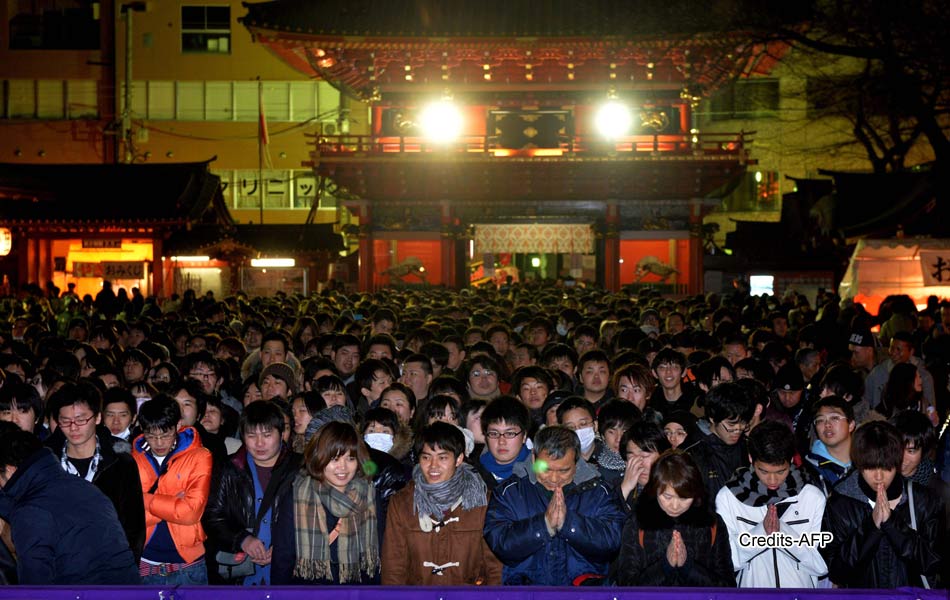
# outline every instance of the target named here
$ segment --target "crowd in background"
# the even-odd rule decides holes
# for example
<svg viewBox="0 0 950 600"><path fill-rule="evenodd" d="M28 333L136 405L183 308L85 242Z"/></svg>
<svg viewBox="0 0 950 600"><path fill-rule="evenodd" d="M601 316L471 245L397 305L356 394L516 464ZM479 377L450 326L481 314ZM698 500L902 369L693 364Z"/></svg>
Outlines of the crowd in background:
<svg viewBox="0 0 950 600"><path fill-rule="evenodd" d="M947 425L950 394L950 303L934 297L920 309L906 296L887 297L876 315L824 291L813 301L791 291L780 297L735 294L667 297L649 289L612 293L589 287L536 283L456 291L434 288L262 297L197 295L190 290L163 301L105 284L96 297L33 287L0 303L0 581L13 584L183 584L582 585L814 588L946 587L950 459Z"/></svg>

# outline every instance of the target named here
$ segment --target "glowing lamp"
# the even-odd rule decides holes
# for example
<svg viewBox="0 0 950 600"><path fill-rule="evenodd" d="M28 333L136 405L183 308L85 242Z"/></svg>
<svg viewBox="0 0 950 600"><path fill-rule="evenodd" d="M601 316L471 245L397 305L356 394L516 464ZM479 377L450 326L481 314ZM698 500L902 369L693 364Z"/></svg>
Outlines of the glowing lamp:
<svg viewBox="0 0 950 600"><path fill-rule="evenodd" d="M628 133L633 123L633 117L629 108L617 101L609 101L601 106L596 115L595 120L595 127L601 135L609 139L614 139L622 137Z"/></svg>
<svg viewBox="0 0 950 600"><path fill-rule="evenodd" d="M295 258L259 258L257 259L251 259L251 267L259 267L286 268L295 266Z"/></svg>
<svg viewBox="0 0 950 600"><path fill-rule="evenodd" d="M448 100L442 100L425 106L420 113L418 121L423 134L426 138L438 143L448 143L459 137L462 132L463 122L462 114L454 103Z"/></svg>
<svg viewBox="0 0 950 600"><path fill-rule="evenodd" d="M531 266L534 268L539 268L541 265L541 259L538 257L532 257L531 260Z"/></svg>
<svg viewBox="0 0 950 600"><path fill-rule="evenodd" d="M9 255L12 249L12 231L8 228L0 228L0 256L5 256Z"/></svg>

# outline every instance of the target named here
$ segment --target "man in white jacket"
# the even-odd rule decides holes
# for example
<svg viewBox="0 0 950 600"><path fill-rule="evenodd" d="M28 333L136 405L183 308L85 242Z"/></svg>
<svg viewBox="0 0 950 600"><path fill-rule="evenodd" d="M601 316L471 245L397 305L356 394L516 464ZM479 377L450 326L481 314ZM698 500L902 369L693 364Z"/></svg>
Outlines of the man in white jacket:
<svg viewBox="0 0 950 600"><path fill-rule="evenodd" d="M728 528L734 566L739 587L794 588L827 587L827 567L819 552L820 533L825 503L824 494L815 486L804 483L801 472L791 463L795 450L794 434L783 422L765 420L748 435L748 446L752 465L737 472L736 477L720 490L716 498L716 509Z"/></svg>

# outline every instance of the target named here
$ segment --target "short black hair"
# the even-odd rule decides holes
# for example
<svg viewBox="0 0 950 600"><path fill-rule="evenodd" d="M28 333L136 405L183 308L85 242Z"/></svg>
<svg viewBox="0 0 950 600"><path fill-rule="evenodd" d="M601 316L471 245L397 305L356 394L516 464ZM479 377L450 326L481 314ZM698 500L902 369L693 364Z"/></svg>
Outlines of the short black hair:
<svg viewBox="0 0 950 600"><path fill-rule="evenodd" d="M521 386L524 380L531 377L546 386L548 392L552 391L556 388L551 372L544 367L537 365L527 365L516 370L513 374L511 380L511 390L514 395L519 395Z"/></svg>
<svg viewBox="0 0 950 600"><path fill-rule="evenodd" d="M464 435L459 428L451 424L440 421L436 421L422 428L417 435L414 449L417 457L421 455L424 446L427 445L431 448L449 451L456 458L464 454L466 445Z"/></svg>
<svg viewBox="0 0 950 600"><path fill-rule="evenodd" d="M2 387L0 387L0 411L14 410L15 409L21 412L26 412L32 408L34 415L35 423L43 418L44 412L44 408L42 398L34 386L26 383L15 383L9 381Z"/></svg>
<svg viewBox="0 0 950 600"><path fill-rule="evenodd" d="M584 398L579 396L571 396L558 405L556 413L558 423L561 424L564 416L568 411L578 409L587 411L590 415L592 419L596 417L594 407L592 403Z"/></svg>
<svg viewBox="0 0 950 600"><path fill-rule="evenodd" d="M915 410L906 410L897 414L890 419L890 423L894 425L901 434L906 447L919 449L925 458L937 444L937 436L934 427L925 415Z"/></svg>
<svg viewBox="0 0 950 600"><path fill-rule="evenodd" d="M0 469L8 466L19 467L27 458L43 448L42 444L34 434L20 429L12 423L2 422L0 426Z"/></svg>
<svg viewBox="0 0 950 600"><path fill-rule="evenodd" d="M664 348L658 351L651 365L651 369L655 370L664 364L674 364L678 365L685 371L687 364L687 359L682 353L670 348Z"/></svg>
<svg viewBox="0 0 950 600"><path fill-rule="evenodd" d="M662 453L667 450L671 449L671 445L663 429L656 423L652 421L643 420L635 423L622 436L619 449L622 456L626 461L628 451L627 450L628 445L631 441L641 450L645 452L653 452Z"/></svg>
<svg viewBox="0 0 950 600"><path fill-rule="evenodd" d="M173 397L166 394L160 394L154 398L143 403L139 409L137 423L144 434L155 431L161 432L176 431L182 418L181 410L177 402Z"/></svg>
<svg viewBox="0 0 950 600"><path fill-rule="evenodd" d="M566 457L568 450L573 450L575 462L579 461L581 457L580 441L576 433L567 427L559 425L542 428L533 439L533 449L535 457L539 456L543 451L556 460Z"/></svg>
<svg viewBox="0 0 950 600"><path fill-rule="evenodd" d="M549 364L552 360L560 358L568 358L575 367L578 365L578 356L576 350L567 344L559 343L549 344L540 355L540 362L544 365ZM537 349L529 344L530 348ZM522 343L517 346L522 348ZM539 356L535 356L535 359L538 360Z"/></svg>
<svg viewBox="0 0 950 600"><path fill-rule="evenodd" d="M201 382L190 378L186 378L166 388L166 392L173 398L178 392L183 391L195 399L197 415L196 419L199 423L206 411L208 395L203 390Z"/></svg>
<svg viewBox="0 0 950 600"><path fill-rule="evenodd" d="M818 415L819 409L824 408L835 408L843 412L849 422L853 422L855 418L853 406L843 398L835 395L831 395L819 399L813 406L811 411L814 416Z"/></svg>
<svg viewBox="0 0 950 600"><path fill-rule="evenodd" d="M51 409L56 411L49 414L58 422L59 410L65 407L78 404L87 405L95 417L101 413L103 405L103 396L99 389L89 381L82 381L78 383L66 382L50 397L48 403Z"/></svg>
<svg viewBox="0 0 950 600"><path fill-rule="evenodd" d="M448 408L455 416L456 420L459 420L459 404L453 397L446 395L435 395L428 399L423 410L416 414L420 419L420 424L425 425L429 419L442 417Z"/></svg>
<svg viewBox="0 0 950 600"><path fill-rule="evenodd" d="M106 390L102 395L102 401L103 411L109 404L118 403L122 403L126 405L129 410L132 417L136 416L138 409L138 404L133 394L127 389L119 387L114 387Z"/></svg>
<svg viewBox="0 0 950 600"><path fill-rule="evenodd" d="M835 363L828 368L821 380L819 390L823 389L827 389L837 396L845 397L851 396L853 402L857 402L863 397L864 389L864 383L860 374L853 370L848 364L843 362L839 363Z"/></svg>
<svg viewBox="0 0 950 600"><path fill-rule="evenodd" d="M396 413L386 408L378 407L369 410L363 415L361 433L365 434L370 423L376 422L391 429L395 435L399 433L401 427Z"/></svg>
<svg viewBox="0 0 950 600"><path fill-rule="evenodd" d="M705 414L711 421L720 422L736 419L740 421L748 423L754 414L755 405L751 397L742 386L738 385L734 382L725 382L711 389L705 397Z"/></svg>
<svg viewBox="0 0 950 600"><path fill-rule="evenodd" d="M643 418L642 412L632 403L619 399L612 399L603 405L597 414L598 429L602 436L608 429L619 428L626 430L630 428L633 424Z"/></svg>
<svg viewBox="0 0 950 600"><path fill-rule="evenodd" d="M277 430L279 434L283 434L285 427L284 413L280 406L271 401L258 400L248 404L241 413L239 429L242 435L249 432L257 430L268 430L273 429Z"/></svg>
<svg viewBox="0 0 950 600"><path fill-rule="evenodd" d="M481 423L483 433L487 432L490 425L503 422L510 425L516 425L524 431L528 431L530 427L530 413L526 406L514 397L509 395L503 395L488 403L481 416Z"/></svg>
<svg viewBox="0 0 950 600"><path fill-rule="evenodd" d="M900 432L892 424L882 421L871 421L858 428L853 436L850 454L854 468L860 471L880 468L886 470L893 469L899 473L902 464L905 445Z"/></svg>
<svg viewBox="0 0 950 600"><path fill-rule="evenodd" d="M581 371L587 362L599 362L607 364L609 371L610 361L608 356L604 351L597 349L592 349L580 356L576 364L576 370Z"/></svg>
<svg viewBox="0 0 950 600"><path fill-rule="evenodd" d="M792 431L785 423L773 420L764 420L748 434L748 450L753 462L757 461L772 465L779 465L790 463L796 452L795 437Z"/></svg>
<svg viewBox="0 0 950 600"><path fill-rule="evenodd" d="M724 367L730 373L732 380L736 380L736 375L735 370L731 363L724 357L720 355L716 355L711 357L697 365L692 371L698 383L704 384L707 388L713 388L714 382L721 383L721 371Z"/></svg>

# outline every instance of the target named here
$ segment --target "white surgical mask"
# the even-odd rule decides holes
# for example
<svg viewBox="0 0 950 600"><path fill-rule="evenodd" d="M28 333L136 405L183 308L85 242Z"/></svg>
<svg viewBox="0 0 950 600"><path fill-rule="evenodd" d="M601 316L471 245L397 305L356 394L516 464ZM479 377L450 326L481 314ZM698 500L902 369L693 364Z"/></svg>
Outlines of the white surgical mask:
<svg viewBox="0 0 950 600"><path fill-rule="evenodd" d="M556 327L556 330L559 336L563 337L567 335L568 331L566 325L559 323L558 323Z"/></svg>
<svg viewBox="0 0 950 600"><path fill-rule="evenodd" d="M387 453L391 450L394 444L394 439L392 434L384 433L369 433L364 436L364 440L368 446L376 450Z"/></svg>
<svg viewBox="0 0 950 600"><path fill-rule="evenodd" d="M580 440L581 450L582 453L586 453L593 445L595 438L594 427L587 427L574 431Z"/></svg>

